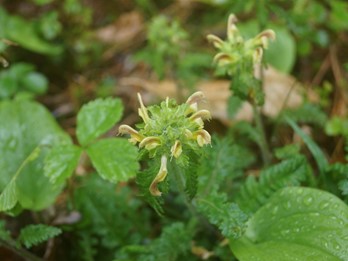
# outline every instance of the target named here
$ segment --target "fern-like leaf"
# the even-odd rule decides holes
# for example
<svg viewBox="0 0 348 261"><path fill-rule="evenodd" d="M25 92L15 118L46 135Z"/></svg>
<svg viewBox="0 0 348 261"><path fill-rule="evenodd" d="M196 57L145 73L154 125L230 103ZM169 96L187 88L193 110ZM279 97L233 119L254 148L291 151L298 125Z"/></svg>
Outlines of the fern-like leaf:
<svg viewBox="0 0 348 261"><path fill-rule="evenodd" d="M27 248L29 248L33 246L41 243L53 237L58 236L62 232L60 228L40 224L36 225L29 225L22 229L21 229L18 241L22 244Z"/></svg>
<svg viewBox="0 0 348 261"><path fill-rule="evenodd" d="M177 222L170 225L164 228L162 233L160 237L154 240L147 246L143 245L132 245L124 247L117 255L116 261L127 261L131 260L152 261L161 261L192 260L187 258L190 248L191 250L192 231L186 227L181 222Z"/></svg>
<svg viewBox="0 0 348 261"><path fill-rule="evenodd" d="M286 109L282 111L280 116L279 117L279 122L287 122L287 119L291 119L295 122L313 124L322 127L324 126L327 120L327 117L325 113L318 105L310 103L304 103L303 105L295 109Z"/></svg>
<svg viewBox="0 0 348 261"><path fill-rule="evenodd" d="M226 194L215 191L208 196L204 198L198 198L197 202L199 210L207 217L211 223L218 226L224 236L230 238L236 239L242 236L246 228L246 223L249 217L241 210L237 204L228 202Z"/></svg>
<svg viewBox="0 0 348 261"><path fill-rule="evenodd" d="M199 193L207 194L211 191L225 185L227 181L231 181L243 175L243 170L253 162L255 158L247 149L237 144L233 144L230 138L225 138L221 139L213 135L212 144L213 149L209 147L205 147L204 156L200 160L197 168L199 183Z"/></svg>
<svg viewBox="0 0 348 261"><path fill-rule="evenodd" d="M188 155L190 160L188 162L187 167L183 169L185 176L186 180L185 185L185 191L189 200L192 200L195 196L197 192L198 184L198 175L197 170L199 166L199 161L200 157L199 157L193 152Z"/></svg>
<svg viewBox="0 0 348 261"><path fill-rule="evenodd" d="M253 176L249 176L237 195L236 200L239 206L241 206L244 211L250 212L254 212L261 206L278 190L284 187L291 186L298 186L301 182L305 180L311 170L304 156L299 155L297 156L270 167L266 170L262 171L258 180Z"/></svg>

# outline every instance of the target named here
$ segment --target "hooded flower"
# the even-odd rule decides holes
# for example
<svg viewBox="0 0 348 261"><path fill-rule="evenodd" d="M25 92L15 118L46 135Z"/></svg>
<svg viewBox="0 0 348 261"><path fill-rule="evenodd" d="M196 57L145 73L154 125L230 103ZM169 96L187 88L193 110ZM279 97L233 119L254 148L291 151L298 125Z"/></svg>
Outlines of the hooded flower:
<svg viewBox="0 0 348 261"><path fill-rule="evenodd" d="M197 152L204 145L210 144L211 140L210 134L204 128L204 120L208 120L212 117L208 110L198 110L198 103L204 100L204 94L201 92L196 92L187 99L186 103L178 105L174 99L167 99L160 104L147 107L143 103L141 95L138 92L138 98L140 106L138 112L143 121L138 131L127 125L121 125L119 129L119 134L126 134L130 135L129 141L134 144L138 144L140 150L145 152L151 158L160 160L160 168L149 188L150 193L154 196L161 196L161 192L158 188L158 184L164 181L168 175L167 164L168 160L175 160L179 165L184 163L187 158L184 154L189 151Z"/></svg>
<svg viewBox="0 0 348 261"><path fill-rule="evenodd" d="M238 20L234 14L230 14L227 25L227 39L224 41L218 37L211 34L206 37L219 51L214 57L214 61L217 65L226 69L227 73L232 75L234 72L236 67L252 62L254 64L260 63L262 59L263 49L267 49L269 40L275 40L275 35L274 31L269 29L262 32L255 37L247 40L244 40L235 24Z"/></svg>

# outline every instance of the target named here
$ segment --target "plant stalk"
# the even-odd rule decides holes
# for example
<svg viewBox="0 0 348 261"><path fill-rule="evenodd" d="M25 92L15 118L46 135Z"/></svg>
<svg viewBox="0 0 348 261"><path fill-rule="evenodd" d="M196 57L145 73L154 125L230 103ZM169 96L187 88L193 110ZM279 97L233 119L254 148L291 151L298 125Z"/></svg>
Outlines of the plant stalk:
<svg viewBox="0 0 348 261"><path fill-rule="evenodd" d="M38 257L26 250L22 248L18 248L16 247L12 244L2 239L0 239L0 245L1 245L6 248L12 251L23 258L28 261L42 261L44 260Z"/></svg>
<svg viewBox="0 0 348 261"><path fill-rule="evenodd" d="M265 132L264 127L259 109L254 103L253 106L254 117L256 125L256 126L258 130L261 135L260 138L260 142L258 143L261 151L263 161L265 166L267 166L270 164L271 160L271 155L269 147L267 141Z"/></svg>
<svg viewBox="0 0 348 261"><path fill-rule="evenodd" d="M171 165L176 181L180 194L183 196L185 204L187 207L192 216L194 216L196 215L196 211L190 201L189 201L185 192L185 182L184 182L182 170L180 168L175 162L172 162Z"/></svg>

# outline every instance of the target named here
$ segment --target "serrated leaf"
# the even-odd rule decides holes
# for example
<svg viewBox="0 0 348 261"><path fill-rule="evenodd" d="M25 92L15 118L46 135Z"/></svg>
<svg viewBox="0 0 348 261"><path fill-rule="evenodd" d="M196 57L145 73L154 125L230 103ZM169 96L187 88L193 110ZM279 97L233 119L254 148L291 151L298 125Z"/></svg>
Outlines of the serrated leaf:
<svg viewBox="0 0 348 261"><path fill-rule="evenodd" d="M268 201L271 196L279 189L290 186L297 186L301 184L311 172L305 157L300 155L294 157L286 160L262 170L258 179L253 175L248 176L244 183L241 187L239 193L236 195L235 200L241 208L245 211L254 213L259 208Z"/></svg>
<svg viewBox="0 0 348 261"><path fill-rule="evenodd" d="M204 215L208 217L209 221L213 224L218 226L222 234L226 237L230 237L235 239L240 237L244 232L246 228L246 223L249 217L241 210L237 204L228 202L226 194L222 193L218 193L215 191L204 198L198 198L197 200L198 208Z"/></svg>
<svg viewBox="0 0 348 261"><path fill-rule="evenodd" d="M51 115L51 113L38 103L30 101L2 101L0 104L0 189L1 192L11 180L23 162L30 154L30 161L35 155L36 148L41 145L47 145L42 148L42 151L35 160L29 162L25 165L16 179L17 193L19 203L21 207L33 210L39 210L45 208L54 202L55 198L60 192L63 187L54 185L49 182L48 178L43 175L43 160L50 147L58 144L71 142L69 136L62 131Z"/></svg>
<svg viewBox="0 0 348 261"><path fill-rule="evenodd" d="M62 233L61 229L54 227L41 224L37 224L39 225L29 225L22 229L19 236L18 241L23 244L27 248L29 248L33 246L41 243L49 239L58 235Z"/></svg>
<svg viewBox="0 0 348 261"><path fill-rule="evenodd" d="M348 208L346 204L335 196L327 192L316 189L296 187L289 187L279 191L270 199L268 203L258 210L248 223L248 227L245 234L241 239L230 241L230 247L233 252L240 261L264 261L275 260L290 261L299 260L333 261L346 260L348 253Z"/></svg>
<svg viewBox="0 0 348 261"><path fill-rule="evenodd" d="M78 163L80 156L82 152L82 149L76 146L72 145L63 145L59 146L55 146L48 154L45 160L44 165L44 170L45 176L49 178L52 183L63 183L72 173L75 169Z"/></svg>
<svg viewBox="0 0 348 261"><path fill-rule="evenodd" d="M92 141L111 128L114 124L118 122L121 117L123 110L122 102L118 99L109 98L103 99L100 98L90 102L82 107L77 116L77 132L76 130L77 137L81 145L84 146Z"/></svg>
<svg viewBox="0 0 348 261"><path fill-rule="evenodd" d="M12 209L16 204L18 200L17 194L16 181L15 179L12 179L8 185L7 185L3 191L0 196L0 211L4 211Z"/></svg>
<svg viewBox="0 0 348 261"><path fill-rule="evenodd" d="M108 139L100 140L87 148L87 153L91 159L93 165L101 177L108 180L112 182L126 181L131 178L135 176L139 168L139 164L137 160L138 152L136 147L124 139L118 138L110 138Z"/></svg>

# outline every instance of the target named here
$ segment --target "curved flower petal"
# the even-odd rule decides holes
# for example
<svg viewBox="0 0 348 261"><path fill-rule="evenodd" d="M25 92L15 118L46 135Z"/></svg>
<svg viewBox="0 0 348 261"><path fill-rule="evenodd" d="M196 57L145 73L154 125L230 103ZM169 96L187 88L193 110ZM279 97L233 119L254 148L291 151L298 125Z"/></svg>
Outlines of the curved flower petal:
<svg viewBox="0 0 348 261"><path fill-rule="evenodd" d="M223 41L218 37L212 34L211 34L207 35L207 37L208 41L212 43L217 49L221 49L223 45Z"/></svg>
<svg viewBox="0 0 348 261"><path fill-rule="evenodd" d="M228 19L227 28L227 34L228 38L230 41L234 39L237 32L239 32L238 29L235 24L238 20L236 16L233 14L231 14Z"/></svg>
<svg viewBox="0 0 348 261"><path fill-rule="evenodd" d="M154 196L161 196L162 192L160 192L157 186L158 184L159 183L164 181L167 175L167 158L164 154L161 158L161 166L159 171L155 178L152 182L149 188L150 193Z"/></svg>
<svg viewBox="0 0 348 261"><path fill-rule="evenodd" d="M139 110L138 108L138 113L139 115L143 120L146 125L148 123L150 119L146 108L143 103L142 98L140 94L141 93L137 93L138 99L140 106Z"/></svg>
<svg viewBox="0 0 348 261"><path fill-rule="evenodd" d="M199 91L194 93L187 99L186 104L190 105L189 106L188 111L187 109L186 114L193 113L191 112L196 112L198 109L198 102L203 101L205 97L203 93L204 92Z"/></svg>
<svg viewBox="0 0 348 261"><path fill-rule="evenodd" d="M209 133L205 130L201 129L203 130L199 130L194 133L194 137L196 138L197 142L200 147L203 147L204 145L211 144L211 137Z"/></svg>
<svg viewBox="0 0 348 261"><path fill-rule="evenodd" d="M211 119L211 115L209 111L207 110L199 110L190 117L191 118L189 119L194 121L198 119L207 120L205 119L209 120Z"/></svg>
<svg viewBox="0 0 348 261"><path fill-rule="evenodd" d="M171 155L175 157L176 158L177 158L181 155L182 151L182 146L180 141L178 140L176 140L174 145L171 148Z"/></svg>
<svg viewBox="0 0 348 261"><path fill-rule="evenodd" d="M150 150L160 145L161 143L161 142L160 138L152 136L151 137L147 137L142 140L139 145L140 148L144 147L144 145L147 150Z"/></svg>
<svg viewBox="0 0 348 261"><path fill-rule="evenodd" d="M119 128L119 134L123 134L121 135L127 134L131 136L130 142L134 143L133 144L137 142L141 142L144 138L144 136L139 133L139 132L127 125L121 125Z"/></svg>

